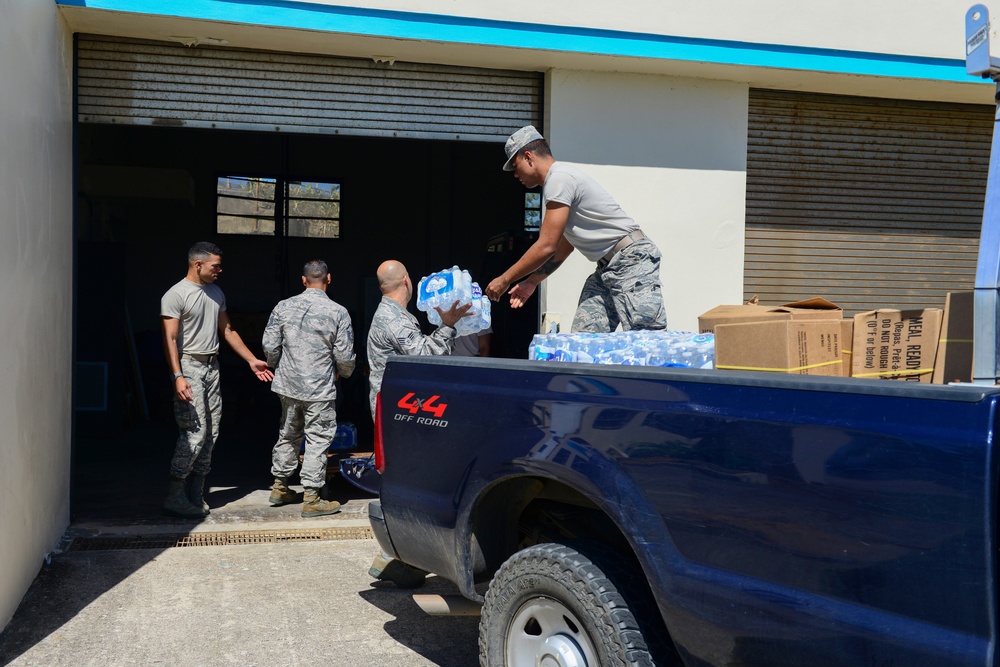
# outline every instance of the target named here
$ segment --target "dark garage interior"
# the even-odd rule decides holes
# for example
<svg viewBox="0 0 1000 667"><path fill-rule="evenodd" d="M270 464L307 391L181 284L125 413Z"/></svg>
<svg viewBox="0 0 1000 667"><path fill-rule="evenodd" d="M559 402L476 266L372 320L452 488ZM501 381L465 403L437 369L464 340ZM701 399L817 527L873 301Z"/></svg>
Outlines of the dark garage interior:
<svg viewBox="0 0 1000 667"><path fill-rule="evenodd" d="M75 521L97 516L124 518L158 513L176 435L159 326L159 298L186 273L186 250L197 240L213 241L225 252L220 283L233 324L254 354L261 355L260 338L271 309L279 300L300 292L301 264L316 257L329 263L332 280L328 295L351 312L359 367L354 376L338 383L338 420L356 424L360 451L371 450L372 425L368 411L365 348L368 325L380 298L374 272L385 259L399 259L414 279L457 263L483 286L516 259L535 237L525 230L525 190L504 171L501 143L420 140L81 123L77 127L76 379L72 510ZM271 449L278 430L278 399L224 343L222 348L223 416L210 485L268 487ZM278 183L312 182L339 186L335 220L326 227L327 238L301 236L279 200L271 226L240 234L220 216L219 182L232 176ZM494 303L493 356L523 358L538 321L538 301L519 311ZM410 305L428 333L427 317Z"/></svg>

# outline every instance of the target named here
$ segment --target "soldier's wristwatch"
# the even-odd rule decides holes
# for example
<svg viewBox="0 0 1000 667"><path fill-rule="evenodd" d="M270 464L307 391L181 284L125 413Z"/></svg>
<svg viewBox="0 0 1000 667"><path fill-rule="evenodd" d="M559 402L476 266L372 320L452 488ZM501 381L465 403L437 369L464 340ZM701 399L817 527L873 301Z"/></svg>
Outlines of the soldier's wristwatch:
<svg viewBox="0 0 1000 667"><path fill-rule="evenodd" d="M175 382L179 377L183 377L183 373L181 372L177 372L172 375L172 378Z"/></svg>

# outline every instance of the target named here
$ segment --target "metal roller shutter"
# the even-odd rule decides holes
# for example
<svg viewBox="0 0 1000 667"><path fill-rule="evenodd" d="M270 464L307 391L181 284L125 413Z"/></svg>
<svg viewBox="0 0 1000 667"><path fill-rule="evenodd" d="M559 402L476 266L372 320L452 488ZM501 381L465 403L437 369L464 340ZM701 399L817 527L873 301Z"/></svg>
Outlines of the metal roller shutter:
<svg viewBox="0 0 1000 667"><path fill-rule="evenodd" d="M457 140L492 140L506 138L512 130L524 125L541 123L542 73L470 68L398 62L391 64L368 60L202 46L193 48L167 43L83 35L78 39L78 117L80 122L131 124Z"/></svg>
<svg viewBox="0 0 1000 667"><path fill-rule="evenodd" d="M758 294L762 304L779 304L819 295L841 305L849 314L880 307L943 307L946 292L973 288L993 123L993 107L750 90L748 134L746 245L744 273L745 299Z"/></svg>

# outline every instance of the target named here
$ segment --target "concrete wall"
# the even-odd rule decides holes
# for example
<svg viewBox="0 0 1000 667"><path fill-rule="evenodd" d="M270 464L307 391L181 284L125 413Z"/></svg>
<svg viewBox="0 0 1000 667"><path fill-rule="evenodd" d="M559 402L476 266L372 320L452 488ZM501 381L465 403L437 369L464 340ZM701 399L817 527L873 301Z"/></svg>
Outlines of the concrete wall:
<svg viewBox="0 0 1000 667"><path fill-rule="evenodd" d="M518 22L592 28L672 36L727 40L755 44L777 44L890 54L901 54L964 59L964 13L975 3L969 0L840 0L818 3L804 3L793 0L717 0L708 4L686 0L623 0L615 3L611 12L607 0L508 0L501 3L490 0L365 0L364 7ZM318 5L340 5L340 0L310 0ZM992 7L994 18L1000 18L1000 7Z"/></svg>
<svg viewBox="0 0 1000 667"><path fill-rule="evenodd" d="M567 71L552 71L547 76L547 136L557 159L573 162L595 177L656 242L663 255L661 270L669 327L695 332L698 314L721 303L742 302L748 87L738 84L650 76ZM562 331L569 331L581 286L595 265L576 253L543 284L543 312L558 314Z"/></svg>
<svg viewBox="0 0 1000 667"><path fill-rule="evenodd" d="M3 346L0 388L0 589L0 627L6 625L43 562L45 555L52 550L69 521L72 335L72 133L71 38L51 0L5 0L0 25L0 227L0 336Z"/></svg>

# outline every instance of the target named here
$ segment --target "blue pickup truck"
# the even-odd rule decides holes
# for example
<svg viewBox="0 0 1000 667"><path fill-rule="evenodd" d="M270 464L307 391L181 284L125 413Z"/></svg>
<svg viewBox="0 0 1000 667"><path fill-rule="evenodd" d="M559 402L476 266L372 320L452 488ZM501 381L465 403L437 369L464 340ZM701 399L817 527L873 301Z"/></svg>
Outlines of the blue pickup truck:
<svg viewBox="0 0 1000 667"><path fill-rule="evenodd" d="M866 379L529 361L416 357L389 359L379 400L375 449L381 477L380 499L370 505L370 523L391 564L446 577L471 601L481 602L480 661L483 667L653 665L733 667L994 667L998 663L997 514L999 478L996 452L1000 367L1000 135L994 133L976 279L973 383L949 386ZM968 72L1000 81L1000 62L989 55L990 21L985 7L976 4L966 15Z"/></svg>
<svg viewBox="0 0 1000 667"><path fill-rule="evenodd" d="M382 387L376 453L381 474L381 498L370 507L370 520L383 550L405 563L447 578L469 599L482 601L480 644L483 665L760 665L948 667L994 665L997 633L997 464L994 454L1000 388L680 369L421 357L390 360Z"/></svg>

